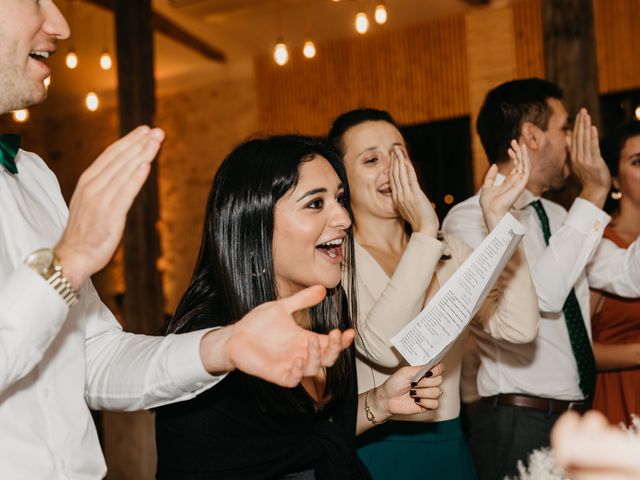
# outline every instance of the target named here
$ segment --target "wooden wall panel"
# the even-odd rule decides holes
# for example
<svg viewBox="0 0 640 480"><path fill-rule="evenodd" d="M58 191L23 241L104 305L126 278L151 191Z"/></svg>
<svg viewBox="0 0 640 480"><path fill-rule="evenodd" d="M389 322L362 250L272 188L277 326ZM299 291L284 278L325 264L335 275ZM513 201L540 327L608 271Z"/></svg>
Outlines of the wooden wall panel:
<svg viewBox="0 0 640 480"><path fill-rule="evenodd" d="M607 93L629 89L640 88L640 36L638 32L638 24L640 20L640 0L594 0L595 31L597 48L597 56L599 71L599 87L600 93Z"/></svg>
<svg viewBox="0 0 640 480"><path fill-rule="evenodd" d="M517 74L514 13L512 7L503 7L474 11L466 16L466 25L467 57L469 77L470 111L472 118L472 146L474 178L474 184L477 189L481 185L485 173L489 165L475 127L475 121L487 92L499 84L516 78Z"/></svg>
<svg viewBox="0 0 640 480"><path fill-rule="evenodd" d="M270 55L256 58L259 123L261 130L273 132L298 132L313 135L324 135L334 117L349 109L368 106L390 110L400 123L413 124L466 115L469 111L464 18L456 16L399 30L336 41L319 46L316 58L306 61L298 51L290 51L291 57L289 63L282 67L276 65Z"/></svg>
<svg viewBox="0 0 640 480"><path fill-rule="evenodd" d="M542 16L542 0L518 0L513 3L513 12L516 55L516 69L518 78L524 78L535 77L544 78L545 74L544 59L543 33Z"/></svg>

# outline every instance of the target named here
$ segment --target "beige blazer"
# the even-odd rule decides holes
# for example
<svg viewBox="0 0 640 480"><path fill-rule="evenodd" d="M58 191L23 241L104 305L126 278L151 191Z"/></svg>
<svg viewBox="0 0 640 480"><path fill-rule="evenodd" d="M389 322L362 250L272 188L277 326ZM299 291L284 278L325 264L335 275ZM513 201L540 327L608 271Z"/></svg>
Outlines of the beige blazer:
<svg viewBox="0 0 640 480"><path fill-rule="evenodd" d="M358 385L359 392L363 392L381 384L399 367L407 364L390 343L390 338L414 318L427 302L458 268L470 253L470 248L457 239L445 236L441 241L420 233L413 233L393 275L390 279L382 268L363 246L356 243L355 249L358 310L356 345ZM537 298L531 279L528 266L519 248L499 278L474 320L478 326L495 338L516 343L526 343L532 341L537 334L539 320ZM446 370L442 387L443 393L440 406L437 410L409 416L394 417L394 420L417 421L445 421L459 416L459 388L462 353L467 331L455 343L443 359Z"/></svg>

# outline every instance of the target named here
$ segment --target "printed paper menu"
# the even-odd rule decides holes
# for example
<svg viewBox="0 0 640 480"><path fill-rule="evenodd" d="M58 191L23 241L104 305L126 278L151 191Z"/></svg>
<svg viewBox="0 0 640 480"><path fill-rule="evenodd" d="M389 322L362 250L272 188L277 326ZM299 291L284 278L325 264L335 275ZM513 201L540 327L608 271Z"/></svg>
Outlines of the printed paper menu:
<svg viewBox="0 0 640 480"><path fill-rule="evenodd" d="M420 377L440 360L475 315L515 250L526 230L512 215L507 213L478 247L439 290L429 302L420 314L391 339L392 343L410 365L426 365L416 377Z"/></svg>

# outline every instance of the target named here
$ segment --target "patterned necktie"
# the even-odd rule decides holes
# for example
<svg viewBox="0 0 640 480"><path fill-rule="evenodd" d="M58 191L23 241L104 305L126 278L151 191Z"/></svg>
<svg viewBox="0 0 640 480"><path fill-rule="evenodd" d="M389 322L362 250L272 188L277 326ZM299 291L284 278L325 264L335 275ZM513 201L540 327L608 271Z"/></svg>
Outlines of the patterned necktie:
<svg viewBox="0 0 640 480"><path fill-rule="evenodd" d="M15 134L0 134L0 164L12 174L17 174L18 172L15 162L15 158L18 152L20 145L20 136Z"/></svg>
<svg viewBox="0 0 640 480"><path fill-rule="evenodd" d="M595 361L592 349L576 295L574 289L572 288L563 306L563 311L573 353L577 363L578 370L580 381L580 389L587 399L592 399L595 386ZM548 217L540 200L536 200L530 204L535 210L541 222L542 229L546 245L549 245L549 239L551 235Z"/></svg>

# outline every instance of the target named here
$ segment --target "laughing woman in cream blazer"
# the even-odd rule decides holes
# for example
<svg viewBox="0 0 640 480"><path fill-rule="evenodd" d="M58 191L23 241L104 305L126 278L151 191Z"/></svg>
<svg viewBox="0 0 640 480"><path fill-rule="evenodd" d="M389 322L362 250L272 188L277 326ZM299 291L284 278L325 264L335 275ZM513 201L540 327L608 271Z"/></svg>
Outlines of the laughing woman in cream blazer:
<svg viewBox="0 0 640 480"><path fill-rule="evenodd" d="M329 140L341 154L349 181L354 222L357 292L359 311L356 336L358 389L363 392L379 384L405 363L389 340L416 316L428 301L456 270L470 253L469 248L455 238L439 236L439 222L430 202L420 188L402 136L393 119L387 112L370 109L361 109L345 113L336 119L329 134ZM466 335L461 335L444 358L445 371L440 408L436 411L395 418L360 438L359 454L375 479L421 478L476 479L468 447L461 432L459 390L461 359ZM524 256L518 248L472 323L472 328L480 329L499 341L525 343L534 339L538 328L537 299ZM529 175L529 158L514 141L510 154L514 162L514 169L502 185L494 185L496 170L492 166L485 179L481 200L485 221L490 231L500 220L523 190Z"/></svg>

